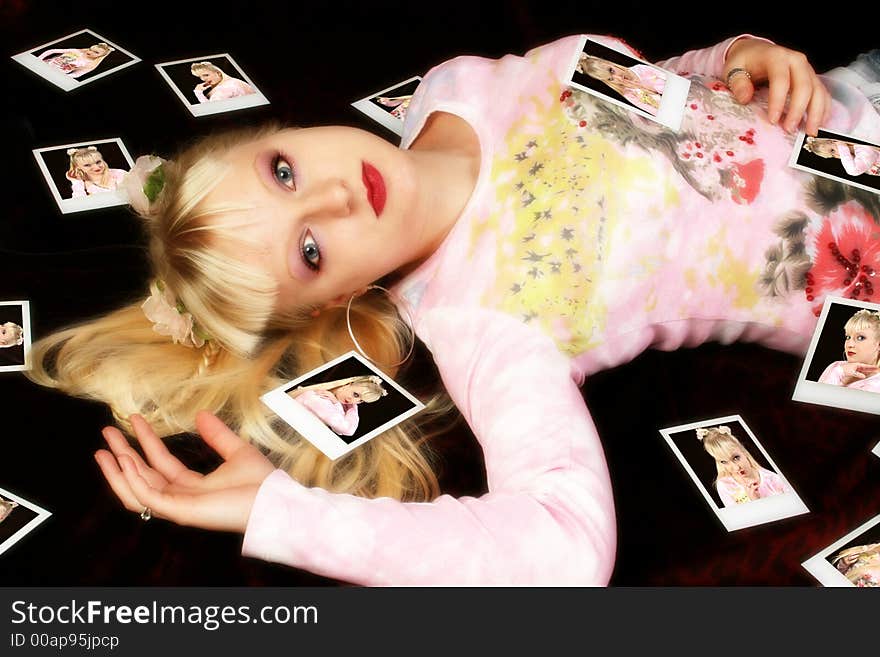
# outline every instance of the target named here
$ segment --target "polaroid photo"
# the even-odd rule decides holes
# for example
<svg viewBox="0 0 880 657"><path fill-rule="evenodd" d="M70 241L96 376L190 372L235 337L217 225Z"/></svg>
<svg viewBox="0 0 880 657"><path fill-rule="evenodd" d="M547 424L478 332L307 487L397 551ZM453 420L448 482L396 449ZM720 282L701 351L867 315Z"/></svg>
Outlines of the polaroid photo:
<svg viewBox="0 0 880 657"><path fill-rule="evenodd" d="M423 409L422 403L359 354L351 351L314 370L263 395L260 399L280 417L329 457L335 460Z"/></svg>
<svg viewBox="0 0 880 657"><path fill-rule="evenodd" d="M879 441L872 450L872 454L873 454L879 458L880 458L880 443Z"/></svg>
<svg viewBox="0 0 880 657"><path fill-rule="evenodd" d="M873 314L880 312L880 304L837 297L827 297L824 303L792 396L793 400L876 414L880 414L880 371L877 367L880 332L880 316ZM848 371L858 370L860 376L850 375ZM861 339L847 339L847 335L854 336Z"/></svg>
<svg viewBox="0 0 880 657"><path fill-rule="evenodd" d="M228 53L217 54L156 64L156 68L190 113L197 117L249 108L269 104L269 101Z"/></svg>
<svg viewBox="0 0 880 657"><path fill-rule="evenodd" d="M25 301L0 301L0 372L9 371L22 371L30 369L31 330L29 302Z"/></svg>
<svg viewBox="0 0 880 657"><path fill-rule="evenodd" d="M842 133L819 129L815 138L807 136L804 132L799 132L789 163L792 167L874 193L880 193L880 145Z"/></svg>
<svg viewBox="0 0 880 657"><path fill-rule="evenodd" d="M29 533L52 514L48 511L31 502L20 497L0 487L0 555Z"/></svg>
<svg viewBox="0 0 880 657"><path fill-rule="evenodd" d="M880 587L880 514L873 518L828 547L802 563L803 567L825 587Z"/></svg>
<svg viewBox="0 0 880 657"><path fill-rule="evenodd" d="M352 103L352 106L390 130L399 136L402 136L403 125L408 107L412 97L422 78L417 75L395 85Z"/></svg>
<svg viewBox="0 0 880 657"><path fill-rule="evenodd" d="M61 212L65 214L127 204L128 197L123 190L117 188L124 176L135 164L120 138L113 138L75 143L36 149L32 151L47 184Z"/></svg>
<svg viewBox="0 0 880 657"><path fill-rule="evenodd" d="M727 532L807 513L809 510L739 415L730 415L659 430Z"/></svg>
<svg viewBox="0 0 880 657"><path fill-rule="evenodd" d="M89 29L84 29L12 56L13 59L38 75L66 91L76 89L83 85L119 71L142 60L108 39Z"/></svg>
<svg viewBox="0 0 880 657"><path fill-rule="evenodd" d="M571 86L629 110L645 118L653 120L675 131L679 131L690 86L689 80L642 60L637 59L626 53L622 44L619 50L602 44L586 37L582 37L579 48L570 64L567 77Z"/></svg>

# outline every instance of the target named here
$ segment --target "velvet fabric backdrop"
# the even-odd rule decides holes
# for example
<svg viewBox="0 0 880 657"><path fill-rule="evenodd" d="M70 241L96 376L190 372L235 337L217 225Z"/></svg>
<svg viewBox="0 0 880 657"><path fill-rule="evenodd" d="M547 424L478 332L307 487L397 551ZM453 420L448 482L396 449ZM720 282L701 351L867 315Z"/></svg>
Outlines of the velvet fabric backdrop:
<svg viewBox="0 0 880 657"><path fill-rule="evenodd" d="M140 224L125 206L62 216L49 193L30 150L79 141L120 137L133 156L150 152L168 154L189 138L239 124L278 120L301 125L341 123L367 129L395 142L395 136L352 108L350 103L462 53L497 57L579 31L622 36L653 61L749 31L808 52L818 71L842 64L877 43L871 3L848 4L847 30L809 30L822 16L763 18L756 6L572 2L535 0L423 3L340 2L314 3L248 2L223 10L209 4L88 2L70 5L62 13L53 2L1 1L4 157L0 163L4 208L0 221L0 300L30 299L34 337L145 296L148 273ZM880 438L878 417L790 401L802 360L753 345L710 345L673 353L647 352L629 364L592 376L582 388L605 445L616 497L619 539L613 585L816 585L799 563L880 512L880 460L869 452ZM144 522L120 506L101 476L91 454L102 445L99 429L112 420L104 405L70 398L32 384L17 372L0 373L0 404L5 422L0 469L0 486L53 511L50 519L0 557L0 582L5 585L345 585L306 572L240 557L241 536L190 530L160 521ZM735 413L742 416L811 510L809 514L732 533L725 532L659 434L659 428ZM272 103L256 108L194 119L156 71L153 64L228 52ZM66 93L8 57L87 27L142 58L140 63ZM467 427L461 423L436 440L445 492L477 495L485 489L481 453ZM196 467L210 467L212 460L198 441L184 436L172 441L174 452ZM433 377L432 363L422 349L409 376L416 381Z"/></svg>

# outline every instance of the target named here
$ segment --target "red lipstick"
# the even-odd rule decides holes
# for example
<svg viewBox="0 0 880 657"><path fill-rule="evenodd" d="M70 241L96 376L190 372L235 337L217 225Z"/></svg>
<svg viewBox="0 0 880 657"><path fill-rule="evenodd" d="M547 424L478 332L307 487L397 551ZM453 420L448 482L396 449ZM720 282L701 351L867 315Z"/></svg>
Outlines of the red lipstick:
<svg viewBox="0 0 880 657"><path fill-rule="evenodd" d="M380 216L385 205L387 194L383 177L377 169L366 162L362 162L362 178L367 191L367 197L377 217Z"/></svg>

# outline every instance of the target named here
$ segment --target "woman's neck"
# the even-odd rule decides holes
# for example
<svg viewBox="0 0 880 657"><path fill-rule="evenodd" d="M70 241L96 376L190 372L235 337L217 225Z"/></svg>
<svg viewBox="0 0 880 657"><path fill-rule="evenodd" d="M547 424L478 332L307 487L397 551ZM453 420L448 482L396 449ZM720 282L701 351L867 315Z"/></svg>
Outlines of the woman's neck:
<svg viewBox="0 0 880 657"><path fill-rule="evenodd" d="M418 213L422 217L424 253L401 273L405 274L414 269L438 249L461 215L477 184L481 162L481 151L478 137L470 126L462 119L454 115L442 112L434 112L429 118L425 126L407 152L414 169L419 190Z"/></svg>

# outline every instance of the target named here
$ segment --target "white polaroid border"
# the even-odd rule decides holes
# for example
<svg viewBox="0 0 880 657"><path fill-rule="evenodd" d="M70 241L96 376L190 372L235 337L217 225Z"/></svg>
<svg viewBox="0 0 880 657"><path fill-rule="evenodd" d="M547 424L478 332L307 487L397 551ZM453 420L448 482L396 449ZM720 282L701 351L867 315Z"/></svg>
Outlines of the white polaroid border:
<svg viewBox="0 0 880 657"><path fill-rule="evenodd" d="M31 366L31 359L30 355L32 339L31 328L29 301L25 300L20 300L16 301L0 301L0 306L11 306L16 305L21 307L23 325L22 325L24 341L22 345L24 353L24 365L0 365L0 372L11 371L22 371L29 370Z"/></svg>
<svg viewBox="0 0 880 657"><path fill-rule="evenodd" d="M831 303L851 306L855 308L865 308L880 312L880 304L838 297L827 296L825 300L792 396L792 400L875 414L880 414L880 393L806 380L807 374L824 327Z"/></svg>
<svg viewBox="0 0 880 657"><path fill-rule="evenodd" d="M781 494L755 500L732 507L719 507L676 445L670 435L725 423L738 423L748 434L771 468L790 485L790 483L760 443L757 438L742 418L737 414L685 424L660 430L661 434L708 504L728 532L807 513L810 511L796 492ZM694 434L694 441L698 440Z"/></svg>
<svg viewBox="0 0 880 657"><path fill-rule="evenodd" d="M32 520L22 527L8 538L0 543L0 554L6 551L48 518L53 514L49 511L0 487L0 497L6 500L10 500L18 503L19 505L29 509L37 514Z"/></svg>
<svg viewBox="0 0 880 657"><path fill-rule="evenodd" d="M414 76L409 78L354 102L351 105L377 122L390 130L399 136L402 136L404 122L377 106L372 102L376 97L384 95L414 81L422 82L421 76Z"/></svg>
<svg viewBox="0 0 880 657"><path fill-rule="evenodd" d="M155 67L175 94L192 115L197 117L245 109L271 103L229 53L219 53L180 60L158 63ZM213 59L216 58L226 58L235 68L236 77L240 76L242 80L255 89L255 93L237 97L204 103L191 104L187 97L174 83L162 67Z"/></svg>
<svg viewBox="0 0 880 657"><path fill-rule="evenodd" d="M634 57L623 45L618 43L608 44L583 36L580 41L567 70L566 79L571 86L649 119L657 122L675 131L680 129L691 83L689 79L680 76L646 61ZM635 62L649 66L663 73L666 77L663 95L656 116L636 107L573 81L580 55L589 41L601 47L612 50L624 55Z"/></svg>
<svg viewBox="0 0 880 657"><path fill-rule="evenodd" d="M856 586L831 564L826 558L876 525L880 522L880 515L877 515L851 532L802 563L804 568L825 587L854 587Z"/></svg>
<svg viewBox="0 0 880 657"><path fill-rule="evenodd" d="M142 60L105 37L90 29L86 28L53 40L47 43L39 45L10 57L28 69L66 91L70 91L106 76L117 72ZM88 33L93 35L101 41L130 57L131 61L118 65L90 76L86 79L82 80L70 77L48 65L30 53L36 50L45 50L50 46L84 33Z"/></svg>
<svg viewBox="0 0 880 657"><path fill-rule="evenodd" d="M262 396L261 400L280 417L331 459L335 460L425 408L424 404L417 399L371 363L355 351L351 351L293 380L285 383ZM349 444L344 441L307 409L289 396L287 392L299 383L352 357L381 378L387 384L393 387L415 406L398 415Z"/></svg>
<svg viewBox="0 0 880 657"><path fill-rule="evenodd" d="M65 214L129 204L129 198L123 190L113 190L83 197L71 198L63 198L57 188L54 180L43 158L42 153L52 151L111 143L115 143L119 148L128 163L129 171L134 165L134 161L120 138L105 139L77 142L58 146L39 148L32 151L47 184L61 212Z"/></svg>
<svg viewBox="0 0 880 657"><path fill-rule="evenodd" d="M799 164L797 160L799 159L806 136L805 132L799 130L789 161L789 166L796 169L818 176L837 181L847 185L880 195L880 189L875 188L861 184L849 178L838 176L816 169ZM821 129L819 131L819 137L837 138L848 139L866 143L880 148L880 144L876 144L858 136Z"/></svg>

